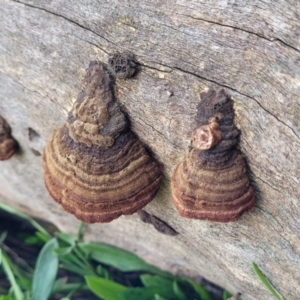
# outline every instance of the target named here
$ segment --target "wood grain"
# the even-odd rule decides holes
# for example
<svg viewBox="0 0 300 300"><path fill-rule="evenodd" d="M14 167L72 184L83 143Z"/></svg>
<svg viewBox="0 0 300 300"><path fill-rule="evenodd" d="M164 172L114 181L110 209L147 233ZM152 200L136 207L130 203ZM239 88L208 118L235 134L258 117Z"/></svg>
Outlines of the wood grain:
<svg viewBox="0 0 300 300"><path fill-rule="evenodd" d="M255 262L286 299L297 299L299 294L300 226L299 182L300 138L300 37L300 1L280 0L273 2L232 0L204 1L164 1L158 0L137 2L124 0L100 1L20 1L0 0L0 86L1 90L0 113L10 124L15 138L19 141L22 151L7 161L0 162L0 189L1 201L54 222L63 230L75 231L73 218L60 211L49 197L43 185L41 157L35 156L31 149L41 152L52 132L63 124L72 105L87 65L93 60L106 61L113 52L126 50L135 53L143 71L134 79L118 83L117 97L130 118L132 129L164 165L165 180L157 197L145 210L165 221L180 234L175 237L163 237L152 228L141 223L134 217L123 217L109 224L91 226L86 234L88 239L107 242L134 251L149 261L175 272L181 270L192 277L202 275L234 292L241 291L244 299L271 299L270 295L251 271L251 262ZM247 159L257 193L257 201L253 211L234 224L212 224L208 222L184 219L178 216L171 202L170 177L176 165L184 159L190 146L201 92L209 87L223 88L234 98L236 122L241 132L240 148ZM28 139L28 128L32 128L40 134L40 139L34 143Z"/></svg>

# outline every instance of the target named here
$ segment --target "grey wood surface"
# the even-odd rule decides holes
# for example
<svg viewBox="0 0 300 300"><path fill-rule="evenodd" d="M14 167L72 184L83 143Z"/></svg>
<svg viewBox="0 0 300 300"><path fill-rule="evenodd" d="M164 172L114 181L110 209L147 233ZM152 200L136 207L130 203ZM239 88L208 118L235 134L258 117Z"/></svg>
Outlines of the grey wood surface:
<svg viewBox="0 0 300 300"><path fill-rule="evenodd" d="M164 181L158 196L145 209L170 224L180 235L166 236L156 232L152 226L140 222L137 216L123 217L109 224L87 226L86 239L106 242L133 251L148 261L168 270L196 278L202 276L223 286L232 292L242 292L242 299L273 299L250 269L254 261L286 299L300 299L300 206L299 202L300 120L300 2L296 0L263 1L222 0L172 1L80 0L24 1L0 0L0 113L11 125L14 137L19 141L21 149L11 160L0 162L0 201L53 222L62 230L75 233L79 223L50 199L44 186L40 153L51 133L62 124L80 88L83 76L90 60L106 61L111 52L127 50L135 53L142 66L142 71L135 79L117 82L117 97L130 118L133 130L164 166ZM200 100L199 93L209 87L224 88L235 100L236 122L242 133L240 147L247 159L257 192L257 201L254 209L236 223L221 224L185 219L178 216L170 200L170 177L175 167L185 156L191 144L191 134L195 126L196 107ZM29 128L33 129L39 134L29 139Z"/></svg>

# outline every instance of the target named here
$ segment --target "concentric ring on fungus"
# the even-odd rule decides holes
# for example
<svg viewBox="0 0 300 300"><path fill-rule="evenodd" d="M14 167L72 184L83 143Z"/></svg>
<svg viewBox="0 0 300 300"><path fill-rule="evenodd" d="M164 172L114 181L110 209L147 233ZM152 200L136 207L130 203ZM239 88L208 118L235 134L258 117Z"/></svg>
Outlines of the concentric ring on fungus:
<svg viewBox="0 0 300 300"><path fill-rule="evenodd" d="M105 65L99 62L91 62L85 80L85 84L69 114L67 123L54 133L47 144L43 154L44 176L46 186L51 196L56 202L60 203L65 210L73 214L80 220L87 223L101 222L109 222L123 215L130 215L141 209L153 199L158 191L161 179L161 173L158 163L152 158L138 139L129 129L128 121L114 98L112 81Z"/></svg>
<svg viewBox="0 0 300 300"><path fill-rule="evenodd" d="M247 175L245 162L240 152L236 149L239 133L234 123L234 115L233 102L230 97L224 90L217 92L211 88L207 93L201 93L202 100L198 107L198 114L196 119L198 126L194 133L193 140L193 148L182 163L178 165L173 174L171 182L172 196L172 200L178 211L181 216L189 218L221 222L227 222L236 221L245 213L253 207L255 200L255 196Z"/></svg>

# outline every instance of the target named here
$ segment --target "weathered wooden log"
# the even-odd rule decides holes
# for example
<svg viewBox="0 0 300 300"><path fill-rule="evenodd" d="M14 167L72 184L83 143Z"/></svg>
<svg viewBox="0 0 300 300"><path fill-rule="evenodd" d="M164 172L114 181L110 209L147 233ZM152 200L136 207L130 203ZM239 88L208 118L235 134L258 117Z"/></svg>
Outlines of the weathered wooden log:
<svg viewBox="0 0 300 300"><path fill-rule="evenodd" d="M235 0L231 1L127 1L123 0L83 1L25 1L0 0L0 113L11 126L13 136L19 143L21 149L9 159L0 162L0 200L33 215L53 222L61 229L74 233L78 224L73 216L66 213L49 196L44 185L41 154L51 134L63 124L80 88L83 77L90 61L97 60L107 62L109 56L117 51L130 51L136 55L141 71L133 80L117 81L116 97L131 121L131 129L163 165L164 180L158 196L144 209L175 229L178 235L174 236L163 235L148 224L141 223L136 215L120 218L108 224L96 224L87 226L86 239L106 242L135 252L149 262L172 271L191 276L203 276L223 286L234 293L241 292L243 299L271 299L270 294L256 277L251 268L252 261L257 264L286 299L298 299L300 292L300 219L299 188L300 136L300 38L300 1L284 0L273 2ZM190 148L193 132L196 128L197 107L200 101L200 93L210 87L224 90L233 97L236 116L235 122L240 131L240 148L246 159L256 191L256 202L253 210L234 223L222 224L183 218L178 215L171 201L170 180L176 165L184 159Z"/></svg>

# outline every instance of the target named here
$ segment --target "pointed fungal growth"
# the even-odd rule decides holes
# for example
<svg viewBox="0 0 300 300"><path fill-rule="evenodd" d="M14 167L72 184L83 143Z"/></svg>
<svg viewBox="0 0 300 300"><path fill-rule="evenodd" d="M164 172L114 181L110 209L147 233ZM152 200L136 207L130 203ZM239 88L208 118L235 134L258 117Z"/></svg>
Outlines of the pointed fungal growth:
<svg viewBox="0 0 300 300"><path fill-rule="evenodd" d="M85 84L68 116L67 123L54 133L47 144L43 154L44 178L47 189L54 200L62 205L65 210L73 214L80 220L87 223L104 222L109 222L123 215L130 215L141 209L155 197L161 181L161 173L158 163L151 157L137 137L130 131L128 121L114 98L112 80L106 66L99 62L91 62L85 78Z"/></svg>
<svg viewBox="0 0 300 300"><path fill-rule="evenodd" d="M178 211L181 216L189 218L221 222L226 222L237 221L241 216L252 208L254 204L255 198L253 189L250 185L246 170L245 162L242 156L236 148L238 141L239 132L234 123L234 112L232 99L222 90L217 92L211 88L207 93L201 93L202 100L198 107L198 113L196 119L198 126L193 135L193 148L182 163L178 165L173 174L171 183L172 193L172 200Z"/></svg>
<svg viewBox="0 0 300 300"><path fill-rule="evenodd" d="M9 125L4 118L0 116L0 160L6 160L10 158L18 148L18 144L11 134L11 129Z"/></svg>
<svg viewBox="0 0 300 300"><path fill-rule="evenodd" d="M144 210L138 210L137 213L141 221L145 223L152 224L157 231L163 234L173 236L178 235L178 232L177 232L169 225L168 224L157 217L148 213Z"/></svg>

